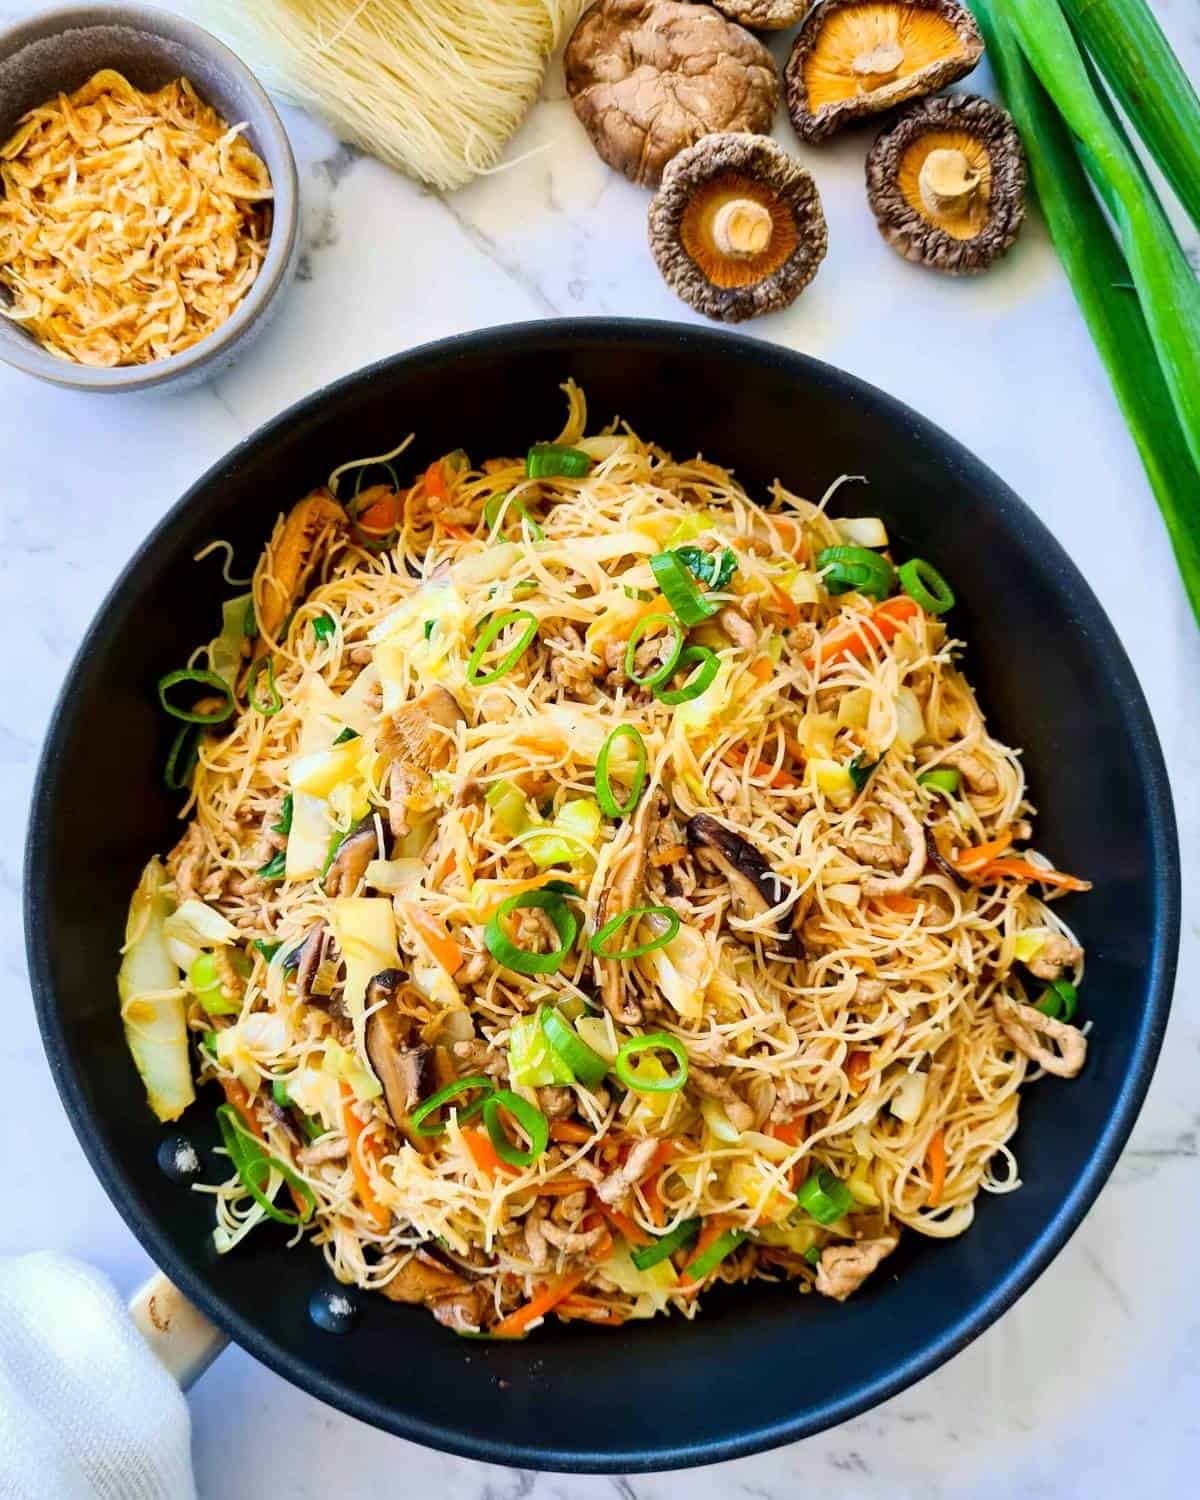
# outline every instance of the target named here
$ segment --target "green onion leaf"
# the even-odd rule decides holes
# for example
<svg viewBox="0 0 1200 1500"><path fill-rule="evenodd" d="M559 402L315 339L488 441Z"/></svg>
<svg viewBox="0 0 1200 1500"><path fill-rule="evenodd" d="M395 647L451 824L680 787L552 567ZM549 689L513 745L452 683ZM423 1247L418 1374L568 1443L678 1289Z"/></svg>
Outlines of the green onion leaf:
<svg viewBox="0 0 1200 1500"><path fill-rule="evenodd" d="M258 628L256 611L254 603L253 594L247 597L243 615L243 633L247 639L255 639L258 634Z"/></svg>
<svg viewBox="0 0 1200 1500"><path fill-rule="evenodd" d="M864 761L864 752L860 752L853 757L847 768L850 779L856 792L860 792L864 789L873 773L881 763L882 757L870 762Z"/></svg>
<svg viewBox="0 0 1200 1500"><path fill-rule="evenodd" d="M201 1049L207 1052L214 1060L217 1058L218 1034L215 1029L207 1029L201 1033L200 1044Z"/></svg>
<svg viewBox="0 0 1200 1500"><path fill-rule="evenodd" d="M797 1193L797 1203L799 1208L824 1225L830 1225L851 1211L855 1203L852 1193L833 1173L824 1168L820 1168L806 1179Z"/></svg>
<svg viewBox="0 0 1200 1500"><path fill-rule="evenodd" d="M515 665L538 633L538 619L528 611L509 611L492 617L483 628L478 637L468 660L466 675L468 683L475 687L487 686L505 676ZM497 666L487 671L482 670L483 657L501 633L508 627L520 623L522 628L518 639Z"/></svg>
<svg viewBox="0 0 1200 1500"><path fill-rule="evenodd" d="M294 800L293 793L289 792L285 796L282 804L280 818L278 822L272 826L272 831L284 835L290 834L294 810Z"/></svg>
<svg viewBox="0 0 1200 1500"><path fill-rule="evenodd" d="M692 1243L698 1236L702 1221L699 1217L683 1221L667 1234L656 1239L653 1244L631 1249L631 1259L637 1270L647 1270L667 1259L677 1251Z"/></svg>
<svg viewBox="0 0 1200 1500"><path fill-rule="evenodd" d="M318 642L324 643L333 637L336 632L336 624L332 616L324 613L312 619L313 632Z"/></svg>
<svg viewBox="0 0 1200 1500"><path fill-rule="evenodd" d="M256 873L264 880L282 880L285 874L286 866L285 854L281 851L275 854L272 859L258 869Z"/></svg>
<svg viewBox="0 0 1200 1500"><path fill-rule="evenodd" d="M697 579L715 592L724 589L738 568L738 560L733 550L727 547L718 554L709 553L697 546L681 546L672 550L671 555L679 559Z"/></svg>
<svg viewBox="0 0 1200 1500"><path fill-rule="evenodd" d="M609 1062L583 1041L572 1026L554 1009L545 1006L540 1013L541 1030L547 1042L563 1063L569 1068L575 1079L586 1087L593 1088L603 1081L609 1070Z"/></svg>
<svg viewBox="0 0 1200 1500"><path fill-rule="evenodd" d="M917 785L941 791L952 796L958 792L961 782L961 772L953 768L940 768L922 774L917 777Z"/></svg>
<svg viewBox="0 0 1200 1500"><path fill-rule="evenodd" d="M1185 498L1200 492L1200 422L1193 419L1187 434L1170 392L1158 351L1187 336L1156 324L1153 338L1142 303L1122 289L1131 285L1130 269L1078 157L1076 141L1024 58L1010 24L997 11L996 0L970 0L987 45L988 58L1022 134L1035 185L1050 232L1138 450L1171 537L1181 575L1196 617L1200 620L1200 525ZM1170 317L1171 293L1165 289L1159 294L1165 316Z"/></svg>
<svg viewBox="0 0 1200 1500"><path fill-rule="evenodd" d="M496 1091L484 1100L483 1107L484 1124L496 1154L502 1161L514 1166L525 1167L533 1164L545 1151L549 1141L549 1124L545 1115L525 1099L509 1090L503 1089ZM500 1117L501 1109L513 1117L528 1138L529 1146L523 1149L517 1146L508 1134Z"/></svg>
<svg viewBox="0 0 1200 1500"><path fill-rule="evenodd" d="M622 961L634 959L664 947L677 936L681 925L679 914L671 907L664 905L650 905L623 911L602 926L590 939L591 950L598 957L605 960ZM611 951L605 946L626 924L635 925L642 917L650 915L666 919L667 929L648 942L620 951Z"/></svg>
<svg viewBox="0 0 1200 1500"><path fill-rule="evenodd" d="M268 963L272 960L282 946L282 942L259 939L255 939L253 945Z"/></svg>
<svg viewBox="0 0 1200 1500"><path fill-rule="evenodd" d="M234 694L229 684L216 673L208 670L187 668L167 673L158 682L158 693L160 704L169 715L190 724L213 725L225 722L233 715L235 708ZM168 697L169 689L183 683L210 689L222 698L223 705L206 713L199 714L172 703Z"/></svg>
<svg viewBox="0 0 1200 1500"><path fill-rule="evenodd" d="M926 612L936 616L944 613L954 606L955 596L943 576L924 559L914 558L899 566L898 575L901 586Z"/></svg>
<svg viewBox="0 0 1200 1500"><path fill-rule="evenodd" d="M896 571L891 563L877 552L862 547L849 545L837 545L822 549L816 556L816 566L829 593L835 595L857 591L881 601L891 593L895 585Z"/></svg>
<svg viewBox="0 0 1200 1500"><path fill-rule="evenodd" d="M674 553L666 552L652 556L649 560L651 569L673 612L684 627L691 628L716 614L720 605L703 597L689 571Z"/></svg>
<svg viewBox="0 0 1200 1500"><path fill-rule="evenodd" d="M558 972L574 943L577 932L577 922L559 893L542 889L525 892L505 900L486 925L484 935L485 945L498 963L516 972L528 975ZM502 925L503 919L515 911L530 908L544 910L554 926L561 946L550 953L534 953L520 948L508 938Z"/></svg>
<svg viewBox="0 0 1200 1500"><path fill-rule="evenodd" d="M689 1282L698 1282L711 1273L731 1253L742 1244L747 1237L746 1231L738 1229L728 1229L724 1231L693 1260L686 1266L686 1277Z"/></svg>
<svg viewBox="0 0 1200 1500"><path fill-rule="evenodd" d="M632 1038L620 1046L614 1066L615 1074L625 1087L641 1093L662 1093L679 1091L686 1083L689 1069L687 1053L682 1043L672 1035L660 1031ZM635 1065L633 1059L643 1052L657 1053L661 1051L669 1053L678 1065L676 1071L663 1079L647 1078Z"/></svg>
<svg viewBox="0 0 1200 1500"><path fill-rule="evenodd" d="M444 1123L436 1121L431 1124L425 1124L430 1117L459 1097L469 1093L477 1093L481 1096L457 1112L459 1123L465 1123L479 1113L493 1088L492 1080L483 1075L475 1075L452 1082L438 1090L410 1113L409 1124L414 1133L420 1136L430 1138L443 1134L446 1128Z"/></svg>
<svg viewBox="0 0 1200 1500"><path fill-rule="evenodd" d="M690 645L683 648L675 664L675 672L693 665L699 668L681 688L669 690L656 685L652 690L656 699L664 705L674 706L697 699L712 683L720 669L720 661L715 652L703 645Z"/></svg>
<svg viewBox="0 0 1200 1500"><path fill-rule="evenodd" d="M247 695L250 706L265 717L271 717L281 711L283 702L275 683L273 661L269 656L258 657L252 664L247 679ZM267 683L267 698L261 698L258 694L258 680L265 668Z"/></svg>
<svg viewBox="0 0 1200 1500"><path fill-rule="evenodd" d="M507 492L500 495L493 496L485 503L483 513L485 522L489 528L490 536L495 539L504 521L510 513L516 516L520 522L527 523L534 540L540 542L545 540L544 531L519 497L514 498Z"/></svg>
<svg viewBox="0 0 1200 1500"><path fill-rule="evenodd" d="M267 1215L277 1222L293 1226L310 1220L317 1204L312 1190L287 1164L265 1153L257 1140L246 1128L231 1105L225 1104L217 1107L216 1116L223 1144L242 1184ZM279 1209L264 1192L272 1173L277 1173L282 1180L307 1205L302 1213Z"/></svg>
<svg viewBox="0 0 1200 1500"><path fill-rule="evenodd" d="M558 477L562 476L576 478L586 476L592 465L592 461L588 455L580 450L554 444L534 444L528 451L526 462L526 477L535 478Z"/></svg>
<svg viewBox="0 0 1200 1500"><path fill-rule="evenodd" d="M644 739L636 727L630 724L622 724L612 731L603 743L596 763L595 778L596 799L606 817L616 819L629 815L637 804L644 784L647 766L647 751ZM624 803L618 803L612 790L608 770L609 759L615 742L622 738L629 739L634 746L635 764L629 792Z"/></svg>
<svg viewBox="0 0 1200 1500"><path fill-rule="evenodd" d="M350 727L344 727L332 741L332 745L335 746L352 741L360 737L359 732Z"/></svg>
<svg viewBox="0 0 1200 1500"><path fill-rule="evenodd" d="M822 1247L814 1244L809 1246L804 1253L804 1258L809 1264L815 1268L819 1267L822 1253Z"/></svg>
<svg viewBox="0 0 1200 1500"><path fill-rule="evenodd" d="M1035 1008L1050 1017L1070 1023L1076 1013L1078 993L1074 984L1066 980L1061 979L1052 981Z"/></svg>
<svg viewBox="0 0 1200 1500"><path fill-rule="evenodd" d="M653 614L644 617L635 624L627 643L624 659L625 674L635 685L653 688L668 680L675 670L684 646L684 633L678 621L672 616ZM635 669L635 653L643 635L651 628L662 623L672 638L667 654L659 665L646 675L639 678Z"/></svg>
<svg viewBox="0 0 1200 1500"><path fill-rule="evenodd" d="M198 759L200 730L194 725L185 723L180 727L171 744L164 770L164 782L168 790L176 792L182 791L189 787Z"/></svg>

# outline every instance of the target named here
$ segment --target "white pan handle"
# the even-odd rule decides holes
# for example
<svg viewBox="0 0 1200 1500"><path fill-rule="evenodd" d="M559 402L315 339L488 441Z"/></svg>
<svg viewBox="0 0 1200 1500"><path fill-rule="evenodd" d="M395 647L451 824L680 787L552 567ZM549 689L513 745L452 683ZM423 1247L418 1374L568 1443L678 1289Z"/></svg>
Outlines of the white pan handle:
<svg viewBox="0 0 1200 1500"><path fill-rule="evenodd" d="M159 1271L133 1293L128 1308L136 1326L158 1359L186 1392L228 1344L228 1338L200 1312L166 1276Z"/></svg>

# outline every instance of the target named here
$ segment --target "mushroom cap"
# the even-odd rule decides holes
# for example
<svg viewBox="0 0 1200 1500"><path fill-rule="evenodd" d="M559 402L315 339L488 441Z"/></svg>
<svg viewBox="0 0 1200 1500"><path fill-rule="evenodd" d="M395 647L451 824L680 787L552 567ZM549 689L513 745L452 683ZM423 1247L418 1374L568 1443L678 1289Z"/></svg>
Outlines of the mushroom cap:
<svg viewBox="0 0 1200 1500"><path fill-rule="evenodd" d="M750 29L767 31L784 29L798 23L810 7L812 0L712 0L717 9L730 19Z"/></svg>
<svg viewBox="0 0 1200 1500"><path fill-rule="evenodd" d="M734 134L708 136L672 160L648 211L651 247L663 278L685 302L712 319L735 322L789 306L813 277L827 249L827 228L817 188L810 174L768 137ZM729 255L731 234L742 249Z"/></svg>
<svg viewBox="0 0 1200 1500"><path fill-rule="evenodd" d="M907 100L934 93L970 72L983 55L983 40L972 15L958 0L820 0L805 20L794 42L785 71L785 92L788 111L798 135L810 142L822 140L854 119L885 111Z"/></svg>
<svg viewBox="0 0 1200 1500"><path fill-rule="evenodd" d="M1020 137L1010 116L1002 109L977 95L951 94L923 102L908 111L892 129L880 135L866 158L867 194L884 239L904 257L952 274L972 274L983 270L1012 247L1024 217L1026 168Z"/></svg>
<svg viewBox="0 0 1200 1500"><path fill-rule="evenodd" d="M603 160L638 184L657 184L669 159L703 136L719 131L769 131L778 105L779 83L774 61L761 42L711 6L675 0L599 0L582 15L565 49L564 64L566 88L576 113Z"/></svg>

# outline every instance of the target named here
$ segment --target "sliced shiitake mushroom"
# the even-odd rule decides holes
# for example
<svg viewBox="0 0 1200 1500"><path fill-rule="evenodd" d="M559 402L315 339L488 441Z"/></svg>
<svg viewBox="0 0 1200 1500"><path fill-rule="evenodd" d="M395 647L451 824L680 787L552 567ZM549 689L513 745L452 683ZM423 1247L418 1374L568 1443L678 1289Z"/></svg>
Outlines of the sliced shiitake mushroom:
<svg viewBox="0 0 1200 1500"><path fill-rule="evenodd" d="M397 998L405 977L401 970L389 969L376 974L369 983L366 994L366 1007L371 1013L366 1024L365 1047L369 1061L383 1088L388 1112L397 1128L417 1145L426 1147L429 1142L411 1132L410 1112L433 1087L432 1074L433 1048L418 1042L416 1022L400 1010Z"/></svg>
<svg viewBox="0 0 1200 1500"><path fill-rule="evenodd" d="M1011 248L1023 220L1026 176L1024 155L1017 130L1006 111L978 96L958 94L931 99L913 108L875 142L866 162L868 195L883 238L903 256L954 275L980 272Z"/></svg>
<svg viewBox="0 0 1200 1500"><path fill-rule="evenodd" d="M255 578L254 596L259 632L256 651L260 654L270 649L270 639L276 638L285 619L300 596L317 560L320 539L329 531L341 531L347 524L345 510L323 486L295 504L268 546L264 560Z"/></svg>
<svg viewBox="0 0 1200 1500"><path fill-rule="evenodd" d="M972 15L958 0L821 0L808 15L794 42L785 73L785 98L794 127L804 140L820 141L854 119L888 110L905 101L936 92L974 69L983 54L983 41Z"/></svg>
<svg viewBox="0 0 1200 1500"><path fill-rule="evenodd" d="M773 872L767 860L753 844L709 815L701 813L693 816L687 824L688 843L696 851L702 862L719 871L728 880L734 912L746 920L778 907L788 888ZM804 956L800 941L788 914L780 917L775 925L778 941L775 951L782 957L796 959Z"/></svg>
<svg viewBox="0 0 1200 1500"><path fill-rule="evenodd" d="M427 772L445 764L452 746L455 729L466 718L456 698L444 687L435 685L382 720L378 743L380 751L394 761Z"/></svg>
<svg viewBox="0 0 1200 1500"><path fill-rule="evenodd" d="M651 247L663 277L684 301L711 318L732 323L790 305L812 278L826 251L827 231L818 193L810 174L767 137L735 134L710 135L670 162L649 212Z"/></svg>

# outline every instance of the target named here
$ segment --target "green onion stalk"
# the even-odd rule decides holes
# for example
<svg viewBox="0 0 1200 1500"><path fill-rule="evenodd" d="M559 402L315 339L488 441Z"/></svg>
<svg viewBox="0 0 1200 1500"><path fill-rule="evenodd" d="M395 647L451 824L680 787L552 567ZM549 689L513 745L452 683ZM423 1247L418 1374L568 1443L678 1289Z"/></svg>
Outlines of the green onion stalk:
<svg viewBox="0 0 1200 1500"><path fill-rule="evenodd" d="M1023 55L1015 33L1006 20L1017 0L969 0L985 40L991 66L1022 135L1035 188L1053 240L1129 428L1168 529L1192 609L1200 621L1200 515L1194 501L1200 490L1200 473L1170 391L1142 305L1128 289L1132 272L1088 181L1071 132Z"/></svg>

